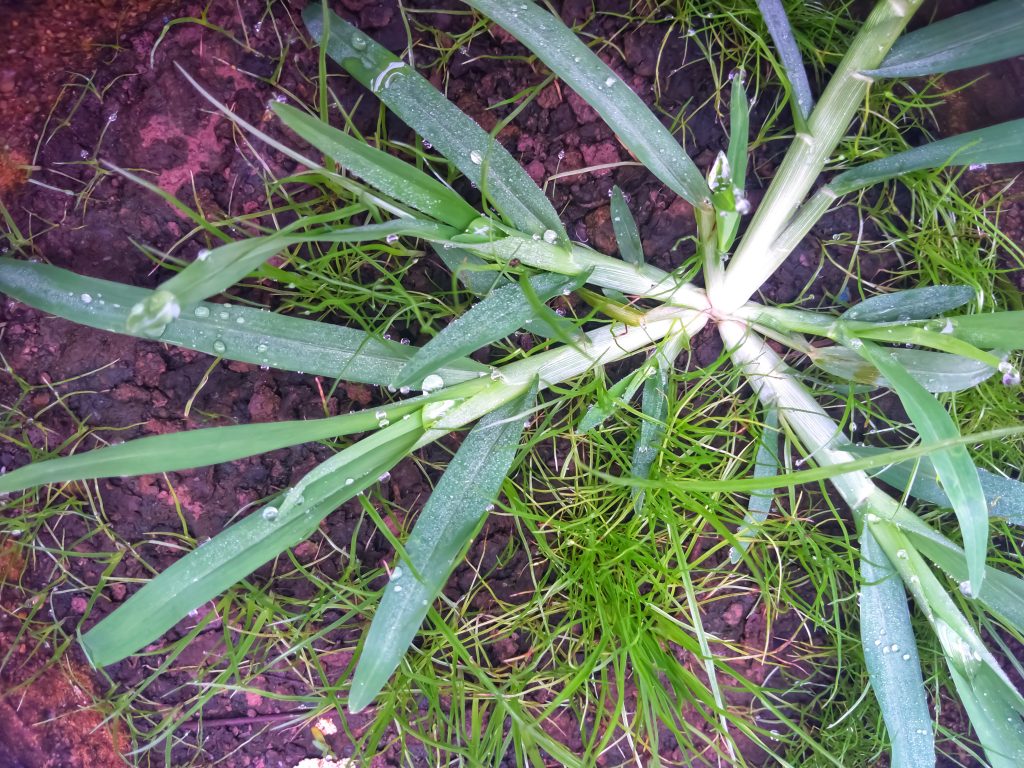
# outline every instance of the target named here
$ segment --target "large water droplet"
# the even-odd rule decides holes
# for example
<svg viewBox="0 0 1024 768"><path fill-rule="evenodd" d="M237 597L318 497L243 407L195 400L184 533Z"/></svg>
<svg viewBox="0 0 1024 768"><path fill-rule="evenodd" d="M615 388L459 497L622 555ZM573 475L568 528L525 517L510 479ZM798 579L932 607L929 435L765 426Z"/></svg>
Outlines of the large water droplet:
<svg viewBox="0 0 1024 768"><path fill-rule="evenodd" d="M356 36L351 39L351 44L354 49L361 51L366 49L368 44L366 39L360 36Z"/></svg>
<svg viewBox="0 0 1024 768"><path fill-rule="evenodd" d="M199 318L205 318L209 317L210 313L210 309L205 306L197 306L194 311L194 315Z"/></svg>
<svg viewBox="0 0 1024 768"><path fill-rule="evenodd" d="M213 342L212 348L216 354L221 355L226 352L226 345L222 340L218 339Z"/></svg>
<svg viewBox="0 0 1024 768"><path fill-rule="evenodd" d="M438 374L430 374L422 381L421 389L425 392L432 392L444 388L444 381Z"/></svg>
<svg viewBox="0 0 1024 768"><path fill-rule="evenodd" d="M279 508L272 506L267 506L261 513L264 520L271 522L275 521L279 516Z"/></svg>
<svg viewBox="0 0 1024 768"><path fill-rule="evenodd" d="M82 293L80 298L83 303L88 304L92 302L92 296L87 293Z"/></svg>
<svg viewBox="0 0 1024 768"><path fill-rule="evenodd" d="M548 229L543 233L543 237L544 241L550 244L554 244L557 239L557 233L553 230Z"/></svg>
<svg viewBox="0 0 1024 768"><path fill-rule="evenodd" d="M472 150L469 155L471 162L477 165L481 165L483 161L483 157L481 153L476 150Z"/></svg>
<svg viewBox="0 0 1024 768"><path fill-rule="evenodd" d="M212 252L208 249L204 248L198 251L196 255L196 261L202 262L207 260Z"/></svg>

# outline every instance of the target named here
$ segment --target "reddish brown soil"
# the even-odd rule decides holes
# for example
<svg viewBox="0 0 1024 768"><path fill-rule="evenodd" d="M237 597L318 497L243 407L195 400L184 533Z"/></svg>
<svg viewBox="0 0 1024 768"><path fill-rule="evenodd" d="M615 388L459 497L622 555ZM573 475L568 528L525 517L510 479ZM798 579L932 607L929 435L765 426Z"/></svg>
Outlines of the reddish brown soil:
<svg viewBox="0 0 1024 768"><path fill-rule="evenodd" d="M207 20L250 42L247 48L195 23L172 26L149 61L165 20L157 17L138 27L117 52L106 48L91 79L103 98L90 93L79 101L65 92L54 113L66 122L42 134L40 106L54 103L60 67L28 57L14 65L16 93L40 71L51 73L9 128L8 154L27 158L41 136L34 179L87 196L76 198L37 186L0 189L34 255L85 274L151 287L163 277L133 243L168 251L189 229L189 224L157 196L116 176L98 173L94 157L137 170L180 199L212 216L257 211L262 201L262 172L226 121L216 116L173 67L176 61L244 118L283 139L267 110L269 100L283 91L310 99L317 55L300 39L299 2L273 5L270 19L261 0L214 0ZM331 382L227 361L208 372L211 361L204 355L81 328L7 300L0 309L0 349L11 370L30 384L55 383L18 406L39 418L25 435L35 446L58 446L83 420L118 439L218 424L314 417L366 407L380 401L373 387L342 385L327 398ZM113 479L98 484L104 516L119 538L139 544L138 553L157 569L176 556L158 542L181 531L181 515L195 539L215 535L240 508L292 483L330 453L324 446L298 446L223 466L159 477ZM549 190L571 233L602 251L614 252L607 195L616 182L629 195L648 253L664 269L679 265L693 231L691 211L641 169L629 167L561 180ZM201 748L191 729L171 754L175 766L195 757L203 765L231 755L225 765L288 766L312 754L308 729L266 731L290 718L295 708L273 697L311 693L301 677L283 668L265 683L268 696L218 697L205 709ZM538 182L556 172L627 159L627 153L589 107L565 89L551 85L499 136ZM712 603L704 619L707 630L750 650L751 657L736 668L758 681L779 664L796 677L809 673L795 661L808 642L795 616L776 617L770 628L754 597ZM479 56L516 49L505 36L482 37L453 62L447 95L489 129L502 113L487 108L543 77L527 64L505 64ZM527 550L497 559L514 535L509 518L494 517L470 555L499 601L513 602L531 587ZM672 37L662 55L662 106L670 111L705 102L713 86L702 67L672 68L663 63L695 60L683 39ZM182 701L199 667L223 648L220 632L201 633L175 667L149 684L146 695L168 709ZM394 554L353 502L329 517L323 531L334 541L356 540L362 566L375 569ZM648 100L662 32L646 27L626 32L614 68ZM108 588L94 606L85 606L86 589L53 592L50 608L68 631L91 626L127 595L125 589ZM394 50L405 45L405 31L394 3L342 0L340 11ZM111 547L85 523L67 518L49 541L75 541L74 577L86 585L98 584L103 574L87 553ZM813 239L767 285L764 293L777 302L796 299L821 257ZM385 491L401 510L414 515L432 486L417 464L407 460L394 471ZM698 143L687 148L705 171L725 139L710 107L694 112L687 126ZM61 37L63 49L97 53L85 42L108 39L126 17L98 14L95 36ZM117 690L140 686L156 662L131 659L108 670ZM342 675L362 628L349 624L331 635L339 650L324 663ZM337 565L317 557L325 543L317 536L294 553L326 581L338 577ZM842 209L815 229L823 241L835 232L857 232L855 214ZM828 263L818 277L810 303L838 292L843 271ZM531 638L502 639L492 650L495 665L531 651ZM33 668L19 650L4 662L6 686L25 679ZM423 764L427 755L402 755L392 746L383 748L372 765ZM770 144L756 153L752 164L760 178L769 179L780 147ZM720 353L710 332L695 343L694 364L708 364ZM440 266L427 262L413 278L425 286L449 284ZM456 598L478 577L476 569L462 566L446 588ZM562 17L575 22L589 17L590 0L566 0ZM19 466L29 459L25 451L6 442L0 446L2 466ZM865 280L880 279L889 265L872 255L858 265ZM35 589L53 577L46 562L30 564L26 582ZM361 128L371 130L377 108L364 97L354 115ZM115 575L138 579L148 575L137 558L125 558ZM348 109L366 94L336 78L336 91ZM18 403L18 390L9 376L0 373L0 403ZM452 32L465 21L438 12L421 20ZM697 764L665 738L665 765ZM294 580L273 585L279 595L307 595L312 587ZM576 723L568 716L551 724L572 748ZM4 605L16 605L21 593L11 578L1 585ZM287 174L294 166L272 151L260 150L276 171ZM78 765L37 761L29 748L6 765ZM74 676L83 676L80 653L73 644L65 654ZM200 3L173 3L173 16L200 15ZM594 31L610 35L622 22L608 17L592 23ZM427 465L445 460L443 446L423 452ZM259 79L272 77L279 56L284 59L276 88ZM195 237L179 251L189 257L205 244ZM39 718L21 713L19 723L30 731ZM0 628L0 641L12 642L14 625ZM67 701L47 672L52 698ZM369 721L363 716L348 720L356 733ZM283 58L276 30L291 41ZM392 137L409 136L401 125L390 124ZM626 10L627 2L607 2L606 10ZM767 98L751 120L764 121ZM138 759L160 765L159 751ZM25 17L38 7L14 4ZM171 640L194 626L184 621ZM336 747L346 753L347 741L338 736ZM195 393L189 419L184 406ZM269 566L254 578L269 579ZM59 395L68 407L52 407ZM97 756L91 765L113 764Z"/></svg>

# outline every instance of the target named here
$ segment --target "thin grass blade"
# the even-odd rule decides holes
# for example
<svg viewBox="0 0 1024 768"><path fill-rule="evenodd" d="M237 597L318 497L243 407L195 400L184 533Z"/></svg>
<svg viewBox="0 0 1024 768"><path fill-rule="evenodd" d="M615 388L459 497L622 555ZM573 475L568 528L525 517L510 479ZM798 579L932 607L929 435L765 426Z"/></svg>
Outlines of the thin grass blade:
<svg viewBox="0 0 1024 768"><path fill-rule="evenodd" d="M383 193L457 229L464 230L480 214L451 188L406 162L349 135L313 116L289 105L275 102L271 107L281 121L300 137L348 171Z"/></svg>
<svg viewBox="0 0 1024 768"><path fill-rule="evenodd" d="M733 185L738 192L737 199L742 198L747 173L749 134L749 104L742 74L738 74L731 79L729 140L727 154Z"/></svg>
<svg viewBox="0 0 1024 768"><path fill-rule="evenodd" d="M442 330L415 353L404 367L394 383L395 386L408 386L419 383L427 376L442 368L450 362L501 339L531 323L537 314L520 285L510 284L495 290ZM579 279L555 274L543 274L531 277L529 281L539 300L546 301L578 286Z"/></svg>
<svg viewBox="0 0 1024 768"><path fill-rule="evenodd" d="M412 449L425 430L418 412L355 444L325 462L330 471L303 486L303 502L286 513L281 510L289 496L285 494L231 526L170 566L82 637L82 644L91 662L98 667L116 663L153 642L189 613L244 578L264 564L312 534L320 521L339 505L376 482L379 476L390 469Z"/></svg>
<svg viewBox="0 0 1024 768"><path fill-rule="evenodd" d="M576 433L582 435L598 427L618 409L621 404L630 402L636 392L645 381L657 373L655 361L649 361L644 365L622 378L604 392L597 402L591 404L576 427Z"/></svg>
<svg viewBox="0 0 1024 768"><path fill-rule="evenodd" d="M860 591L860 631L863 651L872 688L879 705L891 743L893 768L925 768L936 764L933 727L905 590L897 573L866 525L861 535L860 563L862 583Z"/></svg>
<svg viewBox="0 0 1024 768"><path fill-rule="evenodd" d="M1024 161L1024 119L1019 119L964 133L907 150L843 172L833 179L829 186L836 194L841 195L918 170L955 166L1013 163Z"/></svg>
<svg viewBox="0 0 1024 768"><path fill-rule="evenodd" d="M177 319L167 325L159 341L234 360L351 381L389 386L417 349L385 340L359 330L275 314L256 309L208 303L183 306ZM0 291L38 309L101 330L124 334L130 308L154 293L145 289L82 276L50 265L0 258ZM470 360L458 360L448 363L437 373L450 383L465 381L488 371L488 367Z"/></svg>
<svg viewBox="0 0 1024 768"><path fill-rule="evenodd" d="M781 0L757 0L757 4L773 42L779 54L785 77L789 82L794 94L797 114L805 121L809 118L814 105L814 100L804 63L791 26Z"/></svg>
<svg viewBox="0 0 1024 768"><path fill-rule="evenodd" d="M555 16L533 3L512 3L505 0L466 0L467 4L492 19L527 47L596 111L640 162L672 190L695 206L704 205L711 193L699 170L680 145L628 85Z"/></svg>
<svg viewBox="0 0 1024 768"><path fill-rule="evenodd" d="M991 377L998 369L974 359L946 353L912 349L892 349L893 359L928 391L933 393L962 391L973 387ZM813 364L832 375L852 382L879 387L889 386L888 382L877 369L850 348L835 346L815 348L809 356Z"/></svg>
<svg viewBox="0 0 1024 768"><path fill-rule="evenodd" d="M935 451L931 457L939 478L949 497L961 529L965 547L971 594L978 594L982 587L986 554L988 545L988 509L976 468L965 446L959 445ZM888 381L899 397L917 431L925 442L959 438L959 430L942 405L891 357L886 350L870 342L863 341L858 348L863 357L875 366Z"/></svg>
<svg viewBox="0 0 1024 768"><path fill-rule="evenodd" d="M914 31L900 38L878 68L863 73L873 77L915 77L948 72L984 64L1024 54L1024 3L1019 0L996 0Z"/></svg>
<svg viewBox="0 0 1024 768"><path fill-rule="evenodd" d="M351 25L319 4L313 4L304 9L302 16L310 35L325 48L327 54L374 94L404 122L425 138L483 192L513 227L530 234L539 234L551 229L562 242L568 239L556 211L540 189L506 150L411 67Z"/></svg>
<svg viewBox="0 0 1024 768"><path fill-rule="evenodd" d="M736 534L737 543L729 551L730 562L735 563L739 562L752 541L757 537L761 526L768 517L774 498L774 491L769 489L751 491L748 503L748 510L741 525ZM774 477L779 473L781 464L779 446L779 412L777 407L771 406L765 410L764 422L759 438L753 474L754 478Z"/></svg>
<svg viewBox="0 0 1024 768"><path fill-rule="evenodd" d="M484 417L468 434L423 509L405 546L405 558L395 567L365 639L350 691L348 707L353 714L367 707L386 684L408 649L434 600L451 572L459 555L469 545L490 504L495 500L515 458L524 426L524 415L532 406L537 394L535 384L525 393Z"/></svg>
<svg viewBox="0 0 1024 768"><path fill-rule="evenodd" d="M642 244L637 224L619 187L614 185L612 192L610 209L612 220L612 225L620 255L623 260L638 266L645 265L645 259Z"/></svg>
<svg viewBox="0 0 1024 768"><path fill-rule="evenodd" d="M907 321L930 318L956 309L965 305L975 298L975 290L968 286L944 286L940 285L909 289L871 297L849 308L840 316L840 320L879 322Z"/></svg>

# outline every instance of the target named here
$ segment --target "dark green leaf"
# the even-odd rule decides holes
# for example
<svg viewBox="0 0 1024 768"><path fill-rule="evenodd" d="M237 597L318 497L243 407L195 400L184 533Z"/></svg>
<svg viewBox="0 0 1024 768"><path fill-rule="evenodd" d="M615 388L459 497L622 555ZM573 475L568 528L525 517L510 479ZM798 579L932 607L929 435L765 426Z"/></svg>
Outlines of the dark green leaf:
<svg viewBox="0 0 1024 768"><path fill-rule="evenodd" d="M967 286L944 286L940 285L909 289L872 297L861 302L848 309L839 317L843 320L880 322L906 321L930 318L958 308L970 302L975 296L975 290Z"/></svg>
<svg viewBox="0 0 1024 768"><path fill-rule="evenodd" d="M624 261L640 266L645 263L642 245L637 225L620 188L616 186L612 189L611 208L612 225L618 246L620 255Z"/></svg>
<svg viewBox="0 0 1024 768"><path fill-rule="evenodd" d="M780 467L779 438L779 415L777 406L766 407L764 423L759 436L753 475L754 478L774 477L778 474ZM748 547L751 540L755 538L761 525L768 518L775 493L770 489L752 491L748 503L748 510L743 522L736 535L737 546L730 548L729 557L731 562L736 563L742 558L742 554Z"/></svg>
<svg viewBox="0 0 1024 768"><path fill-rule="evenodd" d="M805 120L809 118L814 105L814 101L809 81L798 45L781 0L757 0L757 4L773 42L779 54L786 78L793 90L798 114Z"/></svg>

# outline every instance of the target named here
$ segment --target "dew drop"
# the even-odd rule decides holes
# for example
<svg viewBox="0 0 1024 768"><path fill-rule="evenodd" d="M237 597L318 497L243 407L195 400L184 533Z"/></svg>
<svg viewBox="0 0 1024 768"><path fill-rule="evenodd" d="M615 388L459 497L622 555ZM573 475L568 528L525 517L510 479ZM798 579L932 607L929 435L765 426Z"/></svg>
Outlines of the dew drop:
<svg viewBox="0 0 1024 768"><path fill-rule="evenodd" d="M201 248L196 255L196 261L200 262L204 262L209 258L211 251L205 248Z"/></svg>
<svg viewBox="0 0 1024 768"><path fill-rule="evenodd" d="M421 387L422 391L426 392L430 392L438 390L444 387L444 381L438 374L429 374L423 381Z"/></svg>
<svg viewBox="0 0 1024 768"><path fill-rule="evenodd" d="M279 509L273 506L269 506L263 509L262 514L263 519L269 522L275 521L279 515Z"/></svg>
<svg viewBox="0 0 1024 768"><path fill-rule="evenodd" d="M554 244L557 239L557 233L553 230L548 229L543 233L543 237L544 241L550 244Z"/></svg>
<svg viewBox="0 0 1024 768"><path fill-rule="evenodd" d="M391 477L391 473L388 471L386 471L378 477L378 482L383 483L390 481Z"/></svg>
<svg viewBox="0 0 1024 768"><path fill-rule="evenodd" d="M89 293L84 293L79 297L83 303L88 304L92 302L92 297Z"/></svg>
<svg viewBox="0 0 1024 768"><path fill-rule="evenodd" d="M910 653L906 653L902 655L902 659L905 661L909 661L911 657Z"/></svg>
<svg viewBox="0 0 1024 768"><path fill-rule="evenodd" d="M469 155L471 162L477 165L481 165L483 161L483 157L481 153L476 150L472 150Z"/></svg>
<svg viewBox="0 0 1024 768"><path fill-rule="evenodd" d="M354 49L361 51L367 49L367 40L360 36L356 36L351 39L351 44Z"/></svg>
<svg viewBox="0 0 1024 768"><path fill-rule="evenodd" d="M212 347L214 351L219 355L224 354L227 348L225 344L222 340L218 339L213 342Z"/></svg>
<svg viewBox="0 0 1024 768"><path fill-rule="evenodd" d="M259 353L263 353L267 351L268 349L268 345L262 343L257 346L257 352Z"/></svg>
<svg viewBox="0 0 1024 768"><path fill-rule="evenodd" d="M352 478L348 478L344 481L345 486L350 486L354 483L354 479Z"/></svg>
<svg viewBox="0 0 1024 768"><path fill-rule="evenodd" d="M610 76L605 80L605 86L608 87L612 87L615 83L615 78Z"/></svg>
<svg viewBox="0 0 1024 768"><path fill-rule="evenodd" d="M399 240L399 236L396 234L390 234L385 237L385 241L389 244L395 243Z"/></svg>
<svg viewBox="0 0 1024 768"><path fill-rule="evenodd" d="M404 588L400 585L395 584L393 588L395 592L401 592Z"/></svg>

